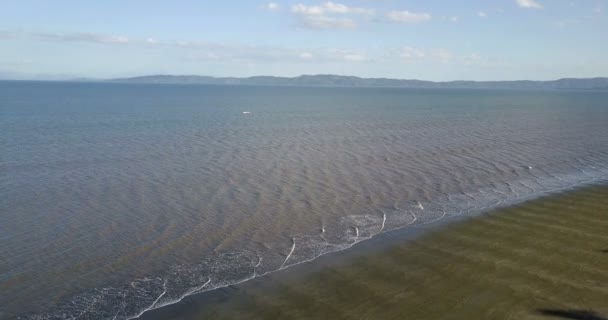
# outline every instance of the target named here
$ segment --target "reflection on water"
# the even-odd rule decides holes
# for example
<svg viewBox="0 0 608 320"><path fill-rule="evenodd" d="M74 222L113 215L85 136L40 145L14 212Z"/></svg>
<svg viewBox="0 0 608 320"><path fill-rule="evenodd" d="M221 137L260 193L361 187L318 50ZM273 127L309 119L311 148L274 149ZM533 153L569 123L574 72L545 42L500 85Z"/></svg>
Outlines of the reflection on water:
<svg viewBox="0 0 608 320"><path fill-rule="evenodd" d="M176 301L192 293L237 283L344 249L384 231L432 223L454 215L466 215L607 177L608 173L608 92L546 92L324 88L293 88L3 82L0 86L1 138L0 195L0 314L50 320L60 315L96 319L125 319Z"/></svg>

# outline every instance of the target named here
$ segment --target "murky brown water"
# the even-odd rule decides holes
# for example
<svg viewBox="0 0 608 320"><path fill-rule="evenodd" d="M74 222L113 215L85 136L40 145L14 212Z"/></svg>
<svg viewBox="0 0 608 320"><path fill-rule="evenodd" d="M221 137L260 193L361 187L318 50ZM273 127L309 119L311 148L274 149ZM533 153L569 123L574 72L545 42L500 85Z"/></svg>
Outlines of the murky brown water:
<svg viewBox="0 0 608 320"><path fill-rule="evenodd" d="M549 192L602 179L608 175L608 92L428 90L345 88L293 88L2 82L0 86L0 147L0 318L47 319L70 318L93 319L126 319L175 302L192 293L225 287L347 248L384 231L436 222L451 216L472 214L488 208L514 203Z"/></svg>
<svg viewBox="0 0 608 320"><path fill-rule="evenodd" d="M283 274L252 282L201 299L197 297L182 304L181 308L150 314L150 319L549 319L606 319L608 313L608 185L583 188L573 192L553 196L498 210L486 215L435 230L426 235L401 244L396 243L381 251L349 258L304 274Z"/></svg>

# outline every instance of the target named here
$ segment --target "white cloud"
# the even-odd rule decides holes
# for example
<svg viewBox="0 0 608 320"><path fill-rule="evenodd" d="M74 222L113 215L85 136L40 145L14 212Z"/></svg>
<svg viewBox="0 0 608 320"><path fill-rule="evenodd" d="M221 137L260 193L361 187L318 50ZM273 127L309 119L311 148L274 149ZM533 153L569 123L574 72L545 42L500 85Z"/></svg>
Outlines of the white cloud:
<svg viewBox="0 0 608 320"><path fill-rule="evenodd" d="M431 57L443 63L447 63L451 61L454 57L454 55L449 50L443 49L433 49L431 50L430 51L430 57Z"/></svg>
<svg viewBox="0 0 608 320"><path fill-rule="evenodd" d="M371 15L375 14L375 10L366 8L353 7L349 7L345 5L331 2L328 2L323 5L326 7L327 11L331 13L350 14L356 14Z"/></svg>
<svg viewBox="0 0 608 320"><path fill-rule="evenodd" d="M126 44L130 42L129 38L125 36L119 35L110 35L90 33L64 33L66 34L58 33L36 33L35 36L51 40L71 42L88 42L93 43L116 44Z"/></svg>
<svg viewBox="0 0 608 320"><path fill-rule="evenodd" d="M330 16L320 15L306 15L299 18L302 25L309 28L318 29L352 29L357 26L356 22L352 19L348 18L339 18Z"/></svg>
<svg viewBox="0 0 608 320"><path fill-rule="evenodd" d="M184 56L187 61L203 61L210 60L234 63L247 63L251 62L260 63L292 62L299 63L306 61L321 63L343 63L362 62L370 60L364 51L335 48L315 48L271 46L246 45L242 44L227 44L192 41L171 41L169 42L159 42L157 47L166 50L172 50Z"/></svg>
<svg viewBox="0 0 608 320"><path fill-rule="evenodd" d="M329 1L320 5L310 6L305 5L300 3L292 6L292 12L296 14L305 15L315 15L338 14L358 14L373 15L375 12L375 10L371 9L355 7L350 7L346 5Z"/></svg>
<svg viewBox="0 0 608 320"><path fill-rule="evenodd" d="M376 46L365 48L303 47L269 46L238 43L216 43L193 40L180 41L174 40L160 40L150 37L128 39L123 36L115 36L86 33L67 34L24 32L21 36L65 43L66 47L70 42L81 42L104 43L120 46L126 43L131 46L145 47L149 50L158 50L170 56L175 56L186 63L198 63L206 61L219 64L248 63L263 64L288 63L302 64L315 63L348 66L361 63L385 64L389 65L397 61L401 63L416 64L420 63L429 64L443 63L453 65L477 65L484 62L481 57L475 54L464 55L455 53L445 48L425 48L413 46L394 47ZM329 17L321 16L323 20Z"/></svg>
<svg viewBox="0 0 608 320"><path fill-rule="evenodd" d="M292 6L292 12L296 14L309 15L322 15L326 12L325 11L321 6L307 6L303 4L299 4Z"/></svg>
<svg viewBox="0 0 608 320"><path fill-rule="evenodd" d="M410 59L422 59L426 57L427 55L425 51L425 50L418 48L406 46L399 49L397 51L396 55L401 58Z"/></svg>
<svg viewBox="0 0 608 320"><path fill-rule="evenodd" d="M458 16L441 16L441 20L456 23L460 21L460 17Z"/></svg>
<svg viewBox="0 0 608 320"><path fill-rule="evenodd" d="M361 62L367 60L366 56L362 54L347 54L343 56L344 60L350 61L353 62Z"/></svg>
<svg viewBox="0 0 608 320"><path fill-rule="evenodd" d="M482 18L486 18L487 16L488 15L484 12L482 11L478 11L480 12L477 12L477 15Z"/></svg>
<svg viewBox="0 0 608 320"><path fill-rule="evenodd" d="M279 11L280 9L280 5L274 2L269 2L271 3L266 4L265 8L270 11Z"/></svg>
<svg viewBox="0 0 608 320"><path fill-rule="evenodd" d="M472 65L481 63L483 61L482 57L479 54L475 53L471 53L473 54L466 55L461 57L460 59L463 65Z"/></svg>
<svg viewBox="0 0 608 320"><path fill-rule="evenodd" d="M427 13L415 13L407 11L396 11L394 10L387 13L387 17L390 21L404 23L418 23L425 22L431 20L432 16Z"/></svg>
<svg viewBox="0 0 608 320"><path fill-rule="evenodd" d="M529 8L540 9L543 7L539 3L534 0L516 0L517 5L520 7L525 8Z"/></svg>
<svg viewBox="0 0 608 320"><path fill-rule="evenodd" d="M352 29L358 25L353 18L354 15L361 15L370 16L376 12L372 9L354 7L350 7L346 5L329 1L318 5L309 6L300 3L292 6L291 10L298 18L301 25L309 28L318 29Z"/></svg>
<svg viewBox="0 0 608 320"><path fill-rule="evenodd" d="M390 50L388 52L387 58L390 59L392 57L403 60L412 62L425 61L435 62L448 63L455 59L455 55L451 51L443 48L421 48L408 46L404 46L396 49Z"/></svg>

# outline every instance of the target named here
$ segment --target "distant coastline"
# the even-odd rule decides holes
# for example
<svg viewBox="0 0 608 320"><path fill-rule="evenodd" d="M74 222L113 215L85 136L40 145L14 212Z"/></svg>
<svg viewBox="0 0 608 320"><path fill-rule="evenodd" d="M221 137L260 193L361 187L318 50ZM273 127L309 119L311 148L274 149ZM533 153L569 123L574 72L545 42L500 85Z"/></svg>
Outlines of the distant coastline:
<svg viewBox="0 0 608 320"><path fill-rule="evenodd" d="M471 81L463 80L440 82L410 79L368 78L364 78L353 76L329 75L303 75L295 77L257 76L243 78L235 77L216 77L192 75L151 75L145 76L105 80L110 82L125 83L187 84L247 85L268 86L312 86L335 87L385 87L408 88L435 88L476 89L545 89L566 90L570 89L597 90L608 90L608 78L604 77L592 78L566 78L548 81L517 80L511 81Z"/></svg>

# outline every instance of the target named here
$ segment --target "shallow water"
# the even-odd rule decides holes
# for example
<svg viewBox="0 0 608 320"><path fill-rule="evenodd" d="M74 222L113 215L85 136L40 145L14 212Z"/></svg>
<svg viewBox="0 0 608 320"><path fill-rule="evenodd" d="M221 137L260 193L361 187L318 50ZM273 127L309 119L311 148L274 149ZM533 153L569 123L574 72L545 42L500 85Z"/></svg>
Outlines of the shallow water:
<svg viewBox="0 0 608 320"><path fill-rule="evenodd" d="M405 242L390 240L384 249L341 256L329 264L324 258L321 266L314 266L312 271L288 272L209 294L198 295L176 307L152 312L145 319L552 319L606 319L608 311L608 237L605 231L608 226L608 186L604 184L534 200L440 228Z"/></svg>
<svg viewBox="0 0 608 320"><path fill-rule="evenodd" d="M190 294L236 283L346 248L384 231L438 221L449 216L471 214L487 208L512 203L547 192L595 181L608 176L608 92L421 90L374 88L296 88L12 82L0 82L0 146L0 318L49 319L61 318L126 319L176 301Z"/></svg>

